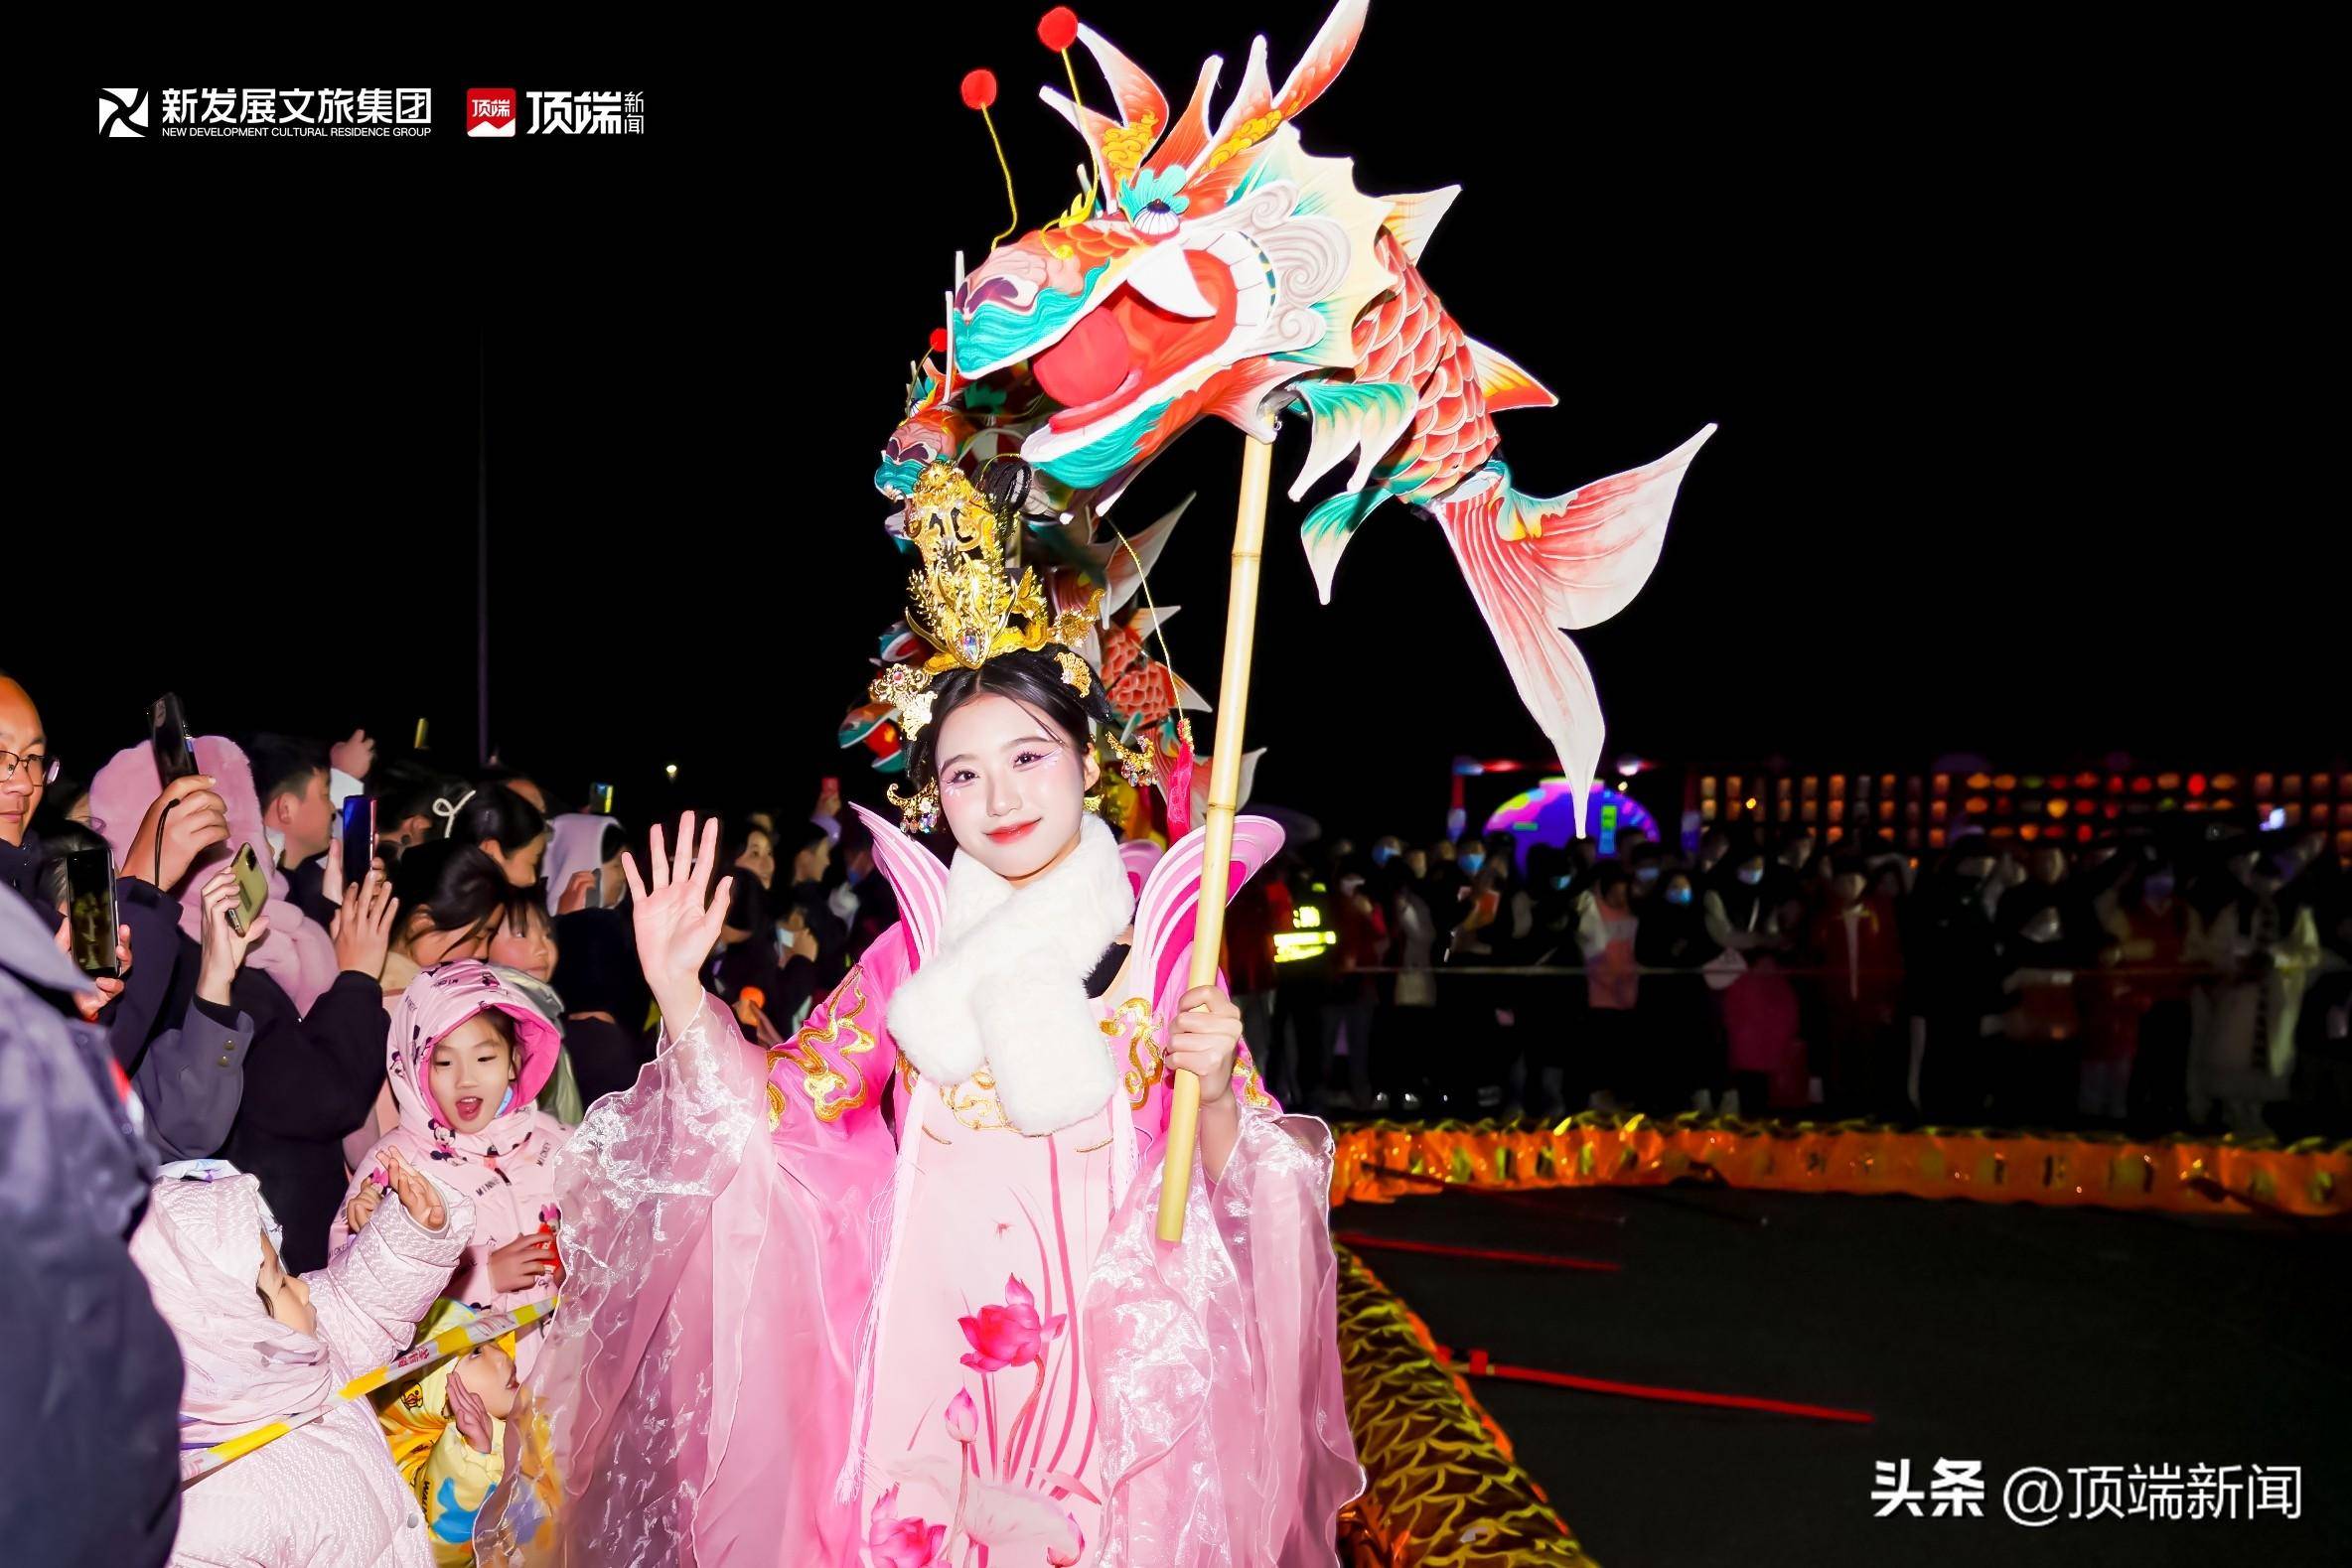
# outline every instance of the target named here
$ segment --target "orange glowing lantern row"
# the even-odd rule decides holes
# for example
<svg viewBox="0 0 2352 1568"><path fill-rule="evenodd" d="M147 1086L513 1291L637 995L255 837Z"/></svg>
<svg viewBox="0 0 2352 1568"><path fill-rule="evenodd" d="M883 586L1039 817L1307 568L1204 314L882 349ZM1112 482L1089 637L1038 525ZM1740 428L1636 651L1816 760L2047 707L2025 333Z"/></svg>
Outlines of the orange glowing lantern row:
<svg viewBox="0 0 2352 1568"><path fill-rule="evenodd" d="M1732 1118L1618 1119L1584 1112L1551 1126L1529 1128L1499 1123L1356 1124L1336 1137L1331 1202L1380 1202L1456 1187L1496 1190L1656 1185L1703 1177L1731 1187L2243 1216L2267 1212L2341 1218L2352 1201L2352 1143L2215 1140L2184 1136L2150 1140L2112 1134L2053 1135L1975 1128L1892 1129L1867 1123L1750 1122Z"/></svg>

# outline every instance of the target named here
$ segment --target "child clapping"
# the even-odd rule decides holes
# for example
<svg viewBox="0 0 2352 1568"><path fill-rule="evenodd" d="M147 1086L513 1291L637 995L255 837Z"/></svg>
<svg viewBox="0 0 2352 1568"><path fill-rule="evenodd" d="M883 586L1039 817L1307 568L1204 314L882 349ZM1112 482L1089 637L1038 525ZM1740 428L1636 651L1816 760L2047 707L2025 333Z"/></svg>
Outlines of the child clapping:
<svg viewBox="0 0 2352 1568"><path fill-rule="evenodd" d="M452 1568L470 1568L474 1560L471 1544L476 1514L503 1473L504 1423L514 1414L520 1395L514 1354L515 1337L510 1333L440 1363L381 1406L381 1421L396 1468L421 1505L436 1562ZM420 1339L462 1325L476 1315L446 1301L420 1329Z"/></svg>
<svg viewBox="0 0 2352 1568"><path fill-rule="evenodd" d="M323 1270L290 1277L278 1262L278 1229L253 1177L210 1161L202 1179L162 1179L130 1249L181 1349L187 1371L181 1406L182 1474L191 1473L207 1449L277 1422L306 1423L187 1486L173 1563L299 1562L332 1568L424 1568L432 1559L420 1510L395 1470L370 1405L337 1397L341 1385L405 1349L472 1230L471 1203L416 1171L394 1152L386 1169L395 1202L381 1206L373 1223Z"/></svg>
<svg viewBox="0 0 2352 1568"><path fill-rule="evenodd" d="M473 1225L465 1256L441 1293L476 1311L502 1310L547 1298L555 1292L555 1249L551 1234L554 1186L548 1163L569 1134L534 1103L561 1052L561 1034L501 971L479 961L461 960L422 971L405 989L392 1015L387 1046L387 1077L401 1122L361 1161L331 1233L330 1250L343 1248L380 1206L383 1190L378 1172L391 1150L461 1191L472 1201ZM526 1372L535 1347L526 1336L520 1355Z"/></svg>

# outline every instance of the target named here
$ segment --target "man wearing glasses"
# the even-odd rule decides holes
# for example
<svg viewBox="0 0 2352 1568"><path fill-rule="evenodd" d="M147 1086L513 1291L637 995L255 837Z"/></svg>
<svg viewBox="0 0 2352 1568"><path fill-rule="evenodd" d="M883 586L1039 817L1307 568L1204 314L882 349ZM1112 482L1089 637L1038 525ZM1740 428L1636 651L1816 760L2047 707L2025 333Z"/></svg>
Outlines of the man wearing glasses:
<svg viewBox="0 0 2352 1568"><path fill-rule="evenodd" d="M86 1021L98 1026L146 1110L145 1131L160 1159L169 1160L209 1157L224 1143L241 1099L244 1061L255 1029L251 1017L227 1004L225 990L212 999L200 994L201 949L180 930L178 904L170 893L199 853L227 837L224 804L202 778L177 782L181 802L158 853L132 857L150 867L147 878L124 866L115 883L117 913L130 933L131 966L120 981L97 981L97 996L82 992L75 1003ZM29 825L59 768L48 752L39 712L20 683L0 673L0 881L16 892L46 928L57 929L65 917L42 889L43 851Z"/></svg>
<svg viewBox="0 0 2352 1568"><path fill-rule="evenodd" d="M0 674L0 880L29 900L37 901L40 855L37 839L28 847L29 827L47 785L56 779L58 763L49 756L39 714L23 687L14 680Z"/></svg>

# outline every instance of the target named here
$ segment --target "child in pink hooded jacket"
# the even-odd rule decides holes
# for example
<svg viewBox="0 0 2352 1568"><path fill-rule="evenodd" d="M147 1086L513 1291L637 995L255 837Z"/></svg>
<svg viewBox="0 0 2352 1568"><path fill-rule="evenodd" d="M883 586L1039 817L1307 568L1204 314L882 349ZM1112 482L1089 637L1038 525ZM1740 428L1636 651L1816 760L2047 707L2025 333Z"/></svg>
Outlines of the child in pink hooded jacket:
<svg viewBox="0 0 2352 1568"><path fill-rule="evenodd" d="M422 1510L394 1468L373 1411L366 1400L337 1397L345 1381L389 1359L407 1346L470 1224L467 1203L444 1185L405 1167L395 1171L401 1186L364 1236L320 1271L290 1277L279 1263L277 1227L254 1179L220 1162L192 1162L199 1180L162 1179L129 1250L181 1349L187 1372L180 1406L182 1474L188 1476L209 1448L276 1422L294 1423L294 1430L185 1485L173 1566L304 1564L314 1568L432 1568L432 1551Z"/></svg>
<svg viewBox="0 0 2352 1568"><path fill-rule="evenodd" d="M503 1310L552 1297L556 1288L552 1160L569 1131L534 1104L562 1050L560 1033L499 969L478 960L459 960L424 970L407 986L392 1014L387 1045L387 1076L400 1121L359 1164L332 1228L329 1250L339 1253L382 1207L384 1150L395 1147L408 1162L467 1197L474 1215L471 1241L441 1294L478 1311ZM534 1357L536 1335L524 1336L519 1360L526 1370Z"/></svg>

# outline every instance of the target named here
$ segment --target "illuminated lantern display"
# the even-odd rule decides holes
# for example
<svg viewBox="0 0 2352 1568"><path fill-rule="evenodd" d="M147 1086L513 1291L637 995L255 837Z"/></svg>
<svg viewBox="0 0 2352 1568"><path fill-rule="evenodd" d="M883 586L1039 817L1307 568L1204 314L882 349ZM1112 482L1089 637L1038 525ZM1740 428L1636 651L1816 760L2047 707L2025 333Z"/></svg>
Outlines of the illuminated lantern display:
<svg viewBox="0 0 2352 1568"><path fill-rule="evenodd" d="M2338 855L2352 855L2352 815L2330 805L2329 794L2352 792L2352 779L2329 772L2207 771L2146 773L2084 769L2068 772L1878 775L1773 768L1762 775L1721 772L1701 765L1690 778L1686 805L1694 819L1772 833L1786 827L1822 823L1825 842L1884 840L1909 851L1943 848L1954 829L1983 832L2004 840L2089 842L2100 832L2151 827L2156 817L2178 812L2205 815L2251 811L2254 824L2276 827L2306 823L2332 832ZM1535 790L1508 803L1495 822L1518 831L1543 808ZM1892 808L1895 796L1933 798L1929 813ZM1557 841L1535 831L1534 842Z"/></svg>
<svg viewBox="0 0 2352 1568"><path fill-rule="evenodd" d="M1486 821L1485 832L1511 832L1516 846L1516 858L1524 869L1527 850L1535 844L1564 845L1575 836L1572 787L1566 779L1554 777L1510 798ZM1657 840L1658 827L1650 812L1630 796L1596 783L1591 786L1586 815L1601 855L1614 855L1616 835L1626 827L1637 827ZM1752 812L1755 801L1746 802Z"/></svg>

